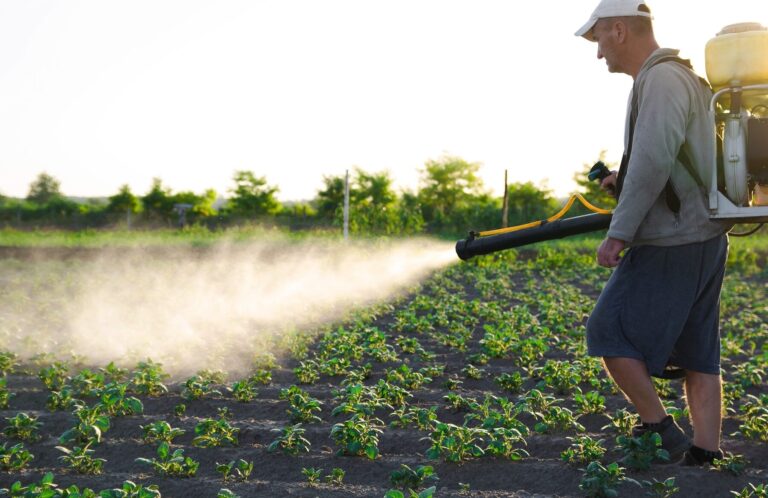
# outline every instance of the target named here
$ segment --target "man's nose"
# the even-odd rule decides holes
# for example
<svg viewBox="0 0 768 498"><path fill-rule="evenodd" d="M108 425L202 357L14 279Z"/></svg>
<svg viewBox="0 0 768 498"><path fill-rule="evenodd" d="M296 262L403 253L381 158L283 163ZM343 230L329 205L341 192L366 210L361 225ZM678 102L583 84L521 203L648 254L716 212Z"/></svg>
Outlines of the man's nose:
<svg viewBox="0 0 768 498"><path fill-rule="evenodd" d="M598 46L597 54L597 58L600 59L602 59L604 57L602 52Z"/></svg>

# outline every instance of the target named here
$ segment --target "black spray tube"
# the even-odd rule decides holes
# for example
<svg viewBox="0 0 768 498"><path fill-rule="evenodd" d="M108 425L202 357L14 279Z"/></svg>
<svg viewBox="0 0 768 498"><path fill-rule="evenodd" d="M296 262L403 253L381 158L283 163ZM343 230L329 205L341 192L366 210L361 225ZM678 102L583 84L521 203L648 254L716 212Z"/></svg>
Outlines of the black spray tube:
<svg viewBox="0 0 768 498"><path fill-rule="evenodd" d="M467 239L459 240L456 245L456 252L460 259L466 260L472 257L543 241L556 239L574 235L607 229L612 218L612 214L590 214L545 223L540 226L501 234L476 238L471 234Z"/></svg>

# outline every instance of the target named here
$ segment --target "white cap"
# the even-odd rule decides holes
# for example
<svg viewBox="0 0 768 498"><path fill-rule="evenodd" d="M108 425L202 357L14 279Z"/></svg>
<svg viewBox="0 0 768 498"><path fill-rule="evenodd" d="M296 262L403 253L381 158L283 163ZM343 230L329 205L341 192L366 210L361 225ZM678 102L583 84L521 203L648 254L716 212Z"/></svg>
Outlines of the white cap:
<svg viewBox="0 0 768 498"><path fill-rule="evenodd" d="M640 16L652 19L652 17L647 6L643 0L602 0L596 8L588 20L574 35L581 36L592 41L592 37L591 32L598 19L612 17ZM642 5L646 9L639 10Z"/></svg>

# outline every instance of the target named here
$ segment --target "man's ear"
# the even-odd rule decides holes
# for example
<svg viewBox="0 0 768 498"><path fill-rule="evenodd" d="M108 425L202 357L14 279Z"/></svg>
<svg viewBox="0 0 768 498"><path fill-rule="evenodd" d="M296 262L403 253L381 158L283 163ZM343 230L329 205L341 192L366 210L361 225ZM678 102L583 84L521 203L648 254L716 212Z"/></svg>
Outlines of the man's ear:
<svg viewBox="0 0 768 498"><path fill-rule="evenodd" d="M622 43L626 42L628 31L627 24L620 20L616 20L613 27L616 33L616 38L617 42Z"/></svg>

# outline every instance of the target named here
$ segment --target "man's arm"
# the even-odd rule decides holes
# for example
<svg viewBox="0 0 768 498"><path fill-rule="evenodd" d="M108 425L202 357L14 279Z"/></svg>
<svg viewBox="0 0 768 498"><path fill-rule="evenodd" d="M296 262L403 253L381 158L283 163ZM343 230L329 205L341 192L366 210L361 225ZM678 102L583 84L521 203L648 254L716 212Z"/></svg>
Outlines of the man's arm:
<svg viewBox="0 0 768 498"><path fill-rule="evenodd" d="M685 136L690 105L689 89L683 76L670 64L661 64L649 70L640 89L641 95L633 140L631 155L619 202L613 213L613 217L608 233L608 237L619 240L631 242L634 238L638 228L665 187Z"/></svg>

